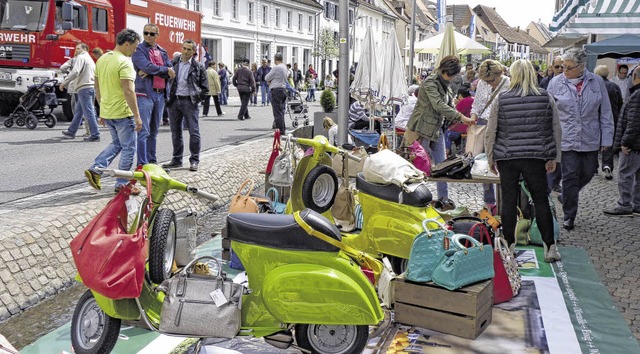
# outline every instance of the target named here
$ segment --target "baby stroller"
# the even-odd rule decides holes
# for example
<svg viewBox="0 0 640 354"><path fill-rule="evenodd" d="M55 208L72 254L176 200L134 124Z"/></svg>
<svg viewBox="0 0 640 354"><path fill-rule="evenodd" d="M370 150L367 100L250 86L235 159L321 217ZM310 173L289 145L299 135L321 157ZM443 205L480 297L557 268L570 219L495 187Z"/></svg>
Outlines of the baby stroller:
<svg viewBox="0 0 640 354"><path fill-rule="evenodd" d="M59 80L53 79L49 79L40 84L36 84L29 86L26 93L20 97L20 102L11 114L4 122L5 127L9 128L13 126L14 122L19 126L25 126L32 130L36 128L39 121L43 122L47 127L52 128L56 125L57 121L56 117L52 113L53 109L57 107L59 102L55 92L55 86ZM49 110L48 114L46 111L47 107Z"/></svg>
<svg viewBox="0 0 640 354"><path fill-rule="evenodd" d="M308 111L308 107L300 95L298 91L295 91L292 96L287 98L287 103L286 110L289 116L292 121L292 125L295 129L299 126L298 119L304 120L304 125L306 126L310 124L309 120Z"/></svg>

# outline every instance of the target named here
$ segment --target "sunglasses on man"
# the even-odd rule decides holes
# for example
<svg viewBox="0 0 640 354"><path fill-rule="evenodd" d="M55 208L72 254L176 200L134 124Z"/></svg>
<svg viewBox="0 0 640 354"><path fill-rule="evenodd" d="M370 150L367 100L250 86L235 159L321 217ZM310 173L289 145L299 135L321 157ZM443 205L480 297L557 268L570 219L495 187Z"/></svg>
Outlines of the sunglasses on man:
<svg viewBox="0 0 640 354"><path fill-rule="evenodd" d="M142 33L146 36L152 36L152 37L157 35L157 32L149 32L145 31Z"/></svg>

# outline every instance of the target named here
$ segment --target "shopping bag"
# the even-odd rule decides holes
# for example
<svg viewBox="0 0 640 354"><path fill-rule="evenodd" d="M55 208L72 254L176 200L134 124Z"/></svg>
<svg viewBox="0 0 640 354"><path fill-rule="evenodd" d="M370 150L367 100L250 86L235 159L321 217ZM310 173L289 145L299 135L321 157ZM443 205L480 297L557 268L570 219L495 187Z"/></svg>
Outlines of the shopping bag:
<svg viewBox="0 0 640 354"><path fill-rule="evenodd" d="M438 285L450 290L455 290L468 285L484 280L493 278L495 274L493 262L493 249L482 244L471 236L465 235L457 234L452 237L452 248L444 252L442 257L433 272L432 277L432 281ZM468 240L472 243L473 247L466 247L460 242L464 240Z"/></svg>
<svg viewBox="0 0 640 354"><path fill-rule="evenodd" d="M470 153L474 156L480 153L484 152L484 141L487 125L479 125L475 124L477 125L472 125L468 128L465 149L465 153Z"/></svg>
<svg viewBox="0 0 640 354"><path fill-rule="evenodd" d="M141 170L146 177L147 199L142 203L134 222L131 227L127 227L128 221L127 201L136 182L133 180L123 187L120 191L105 207L70 243L71 252L79 275L86 287L110 299L136 298L140 296L144 281L145 265L147 257L148 223L152 205L151 179L145 170Z"/></svg>

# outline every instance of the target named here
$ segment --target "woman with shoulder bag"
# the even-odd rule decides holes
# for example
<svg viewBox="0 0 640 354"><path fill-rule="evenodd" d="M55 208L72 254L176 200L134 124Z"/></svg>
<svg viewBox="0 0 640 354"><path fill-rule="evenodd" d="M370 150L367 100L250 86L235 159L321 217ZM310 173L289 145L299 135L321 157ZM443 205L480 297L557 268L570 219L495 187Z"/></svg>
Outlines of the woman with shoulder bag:
<svg viewBox="0 0 640 354"><path fill-rule="evenodd" d="M427 152L431 154L435 163L440 163L445 160L445 146L443 126L448 126L458 121L470 123L471 120L455 109L453 102L453 95L449 87L450 81L461 72L460 60L456 56L446 56L441 61L437 71L425 79L419 89L418 99L416 105L407 125L407 131L404 136L406 146L412 144L414 140L419 140ZM448 197L448 187L446 182L437 182L439 208L445 210L453 209L456 205ZM412 139L416 134L418 139Z"/></svg>
<svg viewBox="0 0 640 354"><path fill-rule="evenodd" d="M536 73L530 61L519 59L510 66L511 80L508 91L498 95L492 108L486 131L485 142L486 153L489 164L494 171L499 170L502 196L501 216L504 237L513 253L515 242L515 236L519 182L521 175L530 190L535 208L536 217L544 244L544 260L549 263L561 260L554 238L553 219L548 198L546 174L554 171L560 156L561 131L557 108L555 102L545 90L538 87Z"/></svg>
<svg viewBox="0 0 640 354"><path fill-rule="evenodd" d="M470 152L475 156L481 153L485 152L484 145L484 139L486 131L486 126L490 116L491 109L495 104L497 97L500 93L505 92L509 89L510 82L510 78L503 75L502 63L491 59L483 61L478 68L480 81L477 86L476 95L471 110L471 117L474 121L470 126L467 132L467 137L466 152ZM493 184L483 184L483 189L484 193L483 198L485 204L489 207L496 204L495 189Z"/></svg>

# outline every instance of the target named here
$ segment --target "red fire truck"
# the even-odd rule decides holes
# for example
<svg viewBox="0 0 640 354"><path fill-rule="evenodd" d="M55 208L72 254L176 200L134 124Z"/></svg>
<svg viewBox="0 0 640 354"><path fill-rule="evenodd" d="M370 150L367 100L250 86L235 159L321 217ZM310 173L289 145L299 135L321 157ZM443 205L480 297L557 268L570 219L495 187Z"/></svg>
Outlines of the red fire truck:
<svg viewBox="0 0 640 354"><path fill-rule="evenodd" d="M78 42L84 42L92 49L98 47L105 51L113 49L115 45L115 35L124 28L130 28L142 35L144 24L153 23L159 27L160 35L157 43L167 50L170 56L175 52L180 51L182 41L188 38L200 44L201 26L201 14L157 0L0 0L0 114L5 115L9 114L17 104L20 96L26 91L28 86L40 83L48 79L60 77L60 66L73 56L75 47ZM63 107L68 120L72 114L72 100L68 100ZM58 92L61 97L67 96L66 93Z"/></svg>

